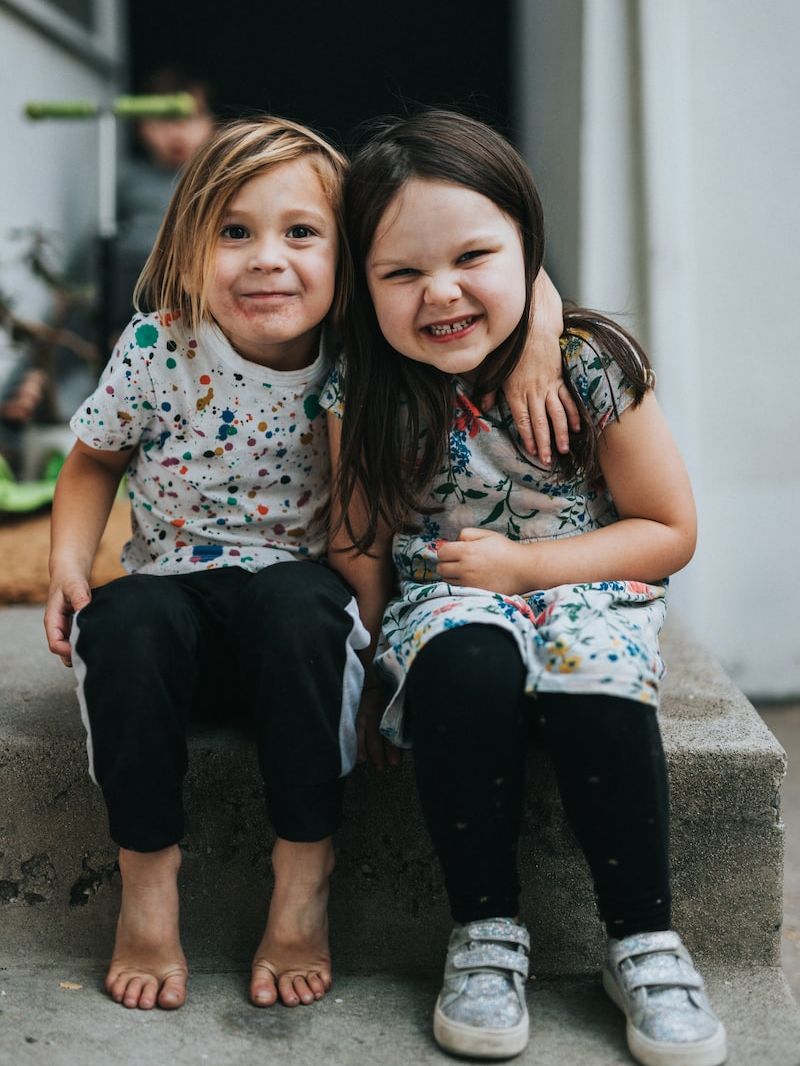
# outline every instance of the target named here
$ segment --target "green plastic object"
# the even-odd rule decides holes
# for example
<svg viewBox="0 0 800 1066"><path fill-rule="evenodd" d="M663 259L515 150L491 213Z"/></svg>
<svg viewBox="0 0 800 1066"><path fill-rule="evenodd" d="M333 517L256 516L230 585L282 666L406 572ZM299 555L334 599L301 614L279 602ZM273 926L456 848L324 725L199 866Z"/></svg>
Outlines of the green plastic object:
<svg viewBox="0 0 800 1066"><path fill-rule="evenodd" d="M176 118L189 117L196 113L197 103L193 95L186 92L168 95L150 95L122 96L116 98L112 110L115 115L122 118Z"/></svg>
<svg viewBox="0 0 800 1066"><path fill-rule="evenodd" d="M31 101L25 104L24 111L27 117L32 120L53 119L84 119L97 117L100 111L99 104L86 100L65 100L63 101Z"/></svg>
<svg viewBox="0 0 800 1066"><path fill-rule="evenodd" d="M185 118L195 114L197 107L196 99L189 93L156 95L124 95L116 98L109 109L89 100L31 101L25 105L24 112L29 119L34 120L54 119L59 120L79 120L96 118L103 112L110 110L116 117L125 119L162 118Z"/></svg>
<svg viewBox="0 0 800 1066"><path fill-rule="evenodd" d="M0 455L0 513L11 514L24 514L36 511L52 502L56 484L55 479L24 482L17 482L5 458Z"/></svg>

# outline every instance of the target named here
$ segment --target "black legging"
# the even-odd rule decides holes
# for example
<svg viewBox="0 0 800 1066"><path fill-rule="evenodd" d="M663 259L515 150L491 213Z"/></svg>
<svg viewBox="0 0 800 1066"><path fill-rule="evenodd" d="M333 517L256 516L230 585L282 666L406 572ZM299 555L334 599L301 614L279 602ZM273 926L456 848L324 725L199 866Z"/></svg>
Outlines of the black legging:
<svg viewBox="0 0 800 1066"><path fill-rule="evenodd" d="M470 623L435 637L417 656L408 675L406 702L420 800L443 870L454 921L518 915L517 848L523 801L526 748L532 734L541 738L552 759L565 812L588 861L593 876L600 914L611 937L670 928L671 905L668 850L669 807L666 768L655 708L615 696L547 694L531 699L524 694L525 668L514 638L498 627Z"/></svg>

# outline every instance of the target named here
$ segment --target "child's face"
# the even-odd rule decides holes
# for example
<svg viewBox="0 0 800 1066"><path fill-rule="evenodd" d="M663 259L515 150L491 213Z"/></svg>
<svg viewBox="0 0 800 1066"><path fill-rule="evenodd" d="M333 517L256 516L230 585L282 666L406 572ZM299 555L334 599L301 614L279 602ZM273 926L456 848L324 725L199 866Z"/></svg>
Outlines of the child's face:
<svg viewBox="0 0 800 1066"><path fill-rule="evenodd" d="M246 359L280 370L294 370L309 365L316 358L320 324L330 310L334 296L338 243L336 219L313 165L306 158L277 165L247 181L234 195L226 209L216 247L214 276L206 291L208 309L235 349Z"/></svg>
<svg viewBox="0 0 800 1066"><path fill-rule="evenodd" d="M138 134L152 161L159 167L176 170L190 160L196 151L210 138L214 131L214 119L205 109L200 109L197 114L186 118L141 120L138 125Z"/></svg>
<svg viewBox="0 0 800 1066"><path fill-rule="evenodd" d="M367 259L367 278L379 325L387 341L404 356L434 366L447 373L463 375L475 370L512 332L524 312L526 289L522 242L516 224L489 199L465 187L445 182L415 179L408 182L388 206L380 222Z"/></svg>

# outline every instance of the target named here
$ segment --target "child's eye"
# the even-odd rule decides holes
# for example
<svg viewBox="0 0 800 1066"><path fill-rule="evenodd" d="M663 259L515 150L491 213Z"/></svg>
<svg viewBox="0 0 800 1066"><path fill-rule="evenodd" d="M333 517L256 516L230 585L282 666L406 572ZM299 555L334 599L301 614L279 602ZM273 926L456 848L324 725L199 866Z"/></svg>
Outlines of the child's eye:
<svg viewBox="0 0 800 1066"><path fill-rule="evenodd" d="M221 235L226 238L233 240L241 240L246 239L249 235L247 228L238 224L230 224L222 227Z"/></svg>
<svg viewBox="0 0 800 1066"><path fill-rule="evenodd" d="M476 249L463 253L459 258L459 262L466 262L488 255L490 250L486 249Z"/></svg>
<svg viewBox="0 0 800 1066"><path fill-rule="evenodd" d="M304 239L315 235L315 231L311 227L304 225L295 225L288 230L288 237L295 239Z"/></svg>
<svg viewBox="0 0 800 1066"><path fill-rule="evenodd" d="M388 280L396 278L409 277L413 276L418 272L413 268L398 268L398 269L390 272L384 275L384 280Z"/></svg>

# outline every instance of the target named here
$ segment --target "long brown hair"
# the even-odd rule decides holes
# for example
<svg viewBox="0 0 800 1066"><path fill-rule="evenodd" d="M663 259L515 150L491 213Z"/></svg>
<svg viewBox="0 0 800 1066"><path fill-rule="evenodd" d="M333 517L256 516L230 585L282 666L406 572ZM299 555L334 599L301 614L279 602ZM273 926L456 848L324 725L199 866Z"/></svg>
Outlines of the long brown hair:
<svg viewBox="0 0 800 1066"><path fill-rule="evenodd" d="M450 111L428 110L406 119L382 121L353 159L345 184L345 218L354 271L353 301L343 328L346 358L343 383L345 399L338 489L347 532L361 550L367 551L375 539L380 521L398 530L408 511L432 511L425 498L445 456L452 413L450 376L436 368L402 356L383 338L368 289L365 264L380 222L393 197L412 179L436 180L463 186L488 198L517 225L522 240L527 298L523 314L509 337L479 366L473 392L477 396L500 387L520 359L528 336L533 286L544 256L544 226L541 202L529 169L515 148L501 135L480 121ZM574 307L564 312L565 331L580 330L616 362L633 387L637 404L650 384L649 363L640 346L622 328L596 312ZM566 379L582 412L583 430L572 438L570 454L558 460L561 475L591 474L597 466L597 434L580 396ZM366 510L364 528L353 529L348 514L350 503L360 486Z"/></svg>
<svg viewBox="0 0 800 1066"><path fill-rule="evenodd" d="M248 180L282 163L306 157L315 169L336 218L339 240L336 285L332 314L335 322L340 317L349 297L351 270L343 222L342 189L347 166L346 157L313 130L287 119L267 116L234 122L223 127L191 158L175 189L151 253L136 285L134 296L137 309L143 301L147 306L181 314L188 328L194 328L208 316L206 300L221 223L229 201Z"/></svg>

